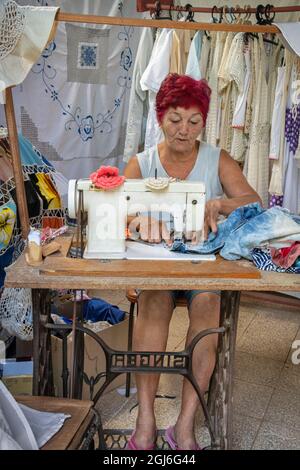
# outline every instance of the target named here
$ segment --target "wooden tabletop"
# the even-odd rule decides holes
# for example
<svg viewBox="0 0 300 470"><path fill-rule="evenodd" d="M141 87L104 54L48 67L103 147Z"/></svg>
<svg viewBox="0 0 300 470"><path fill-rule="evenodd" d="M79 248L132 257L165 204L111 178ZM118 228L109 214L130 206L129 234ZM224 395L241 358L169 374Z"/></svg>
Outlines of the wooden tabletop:
<svg viewBox="0 0 300 470"><path fill-rule="evenodd" d="M47 257L41 266L33 267L28 265L23 253L14 264L8 267L5 282L5 287L22 287L46 289L110 289L117 290L133 287L143 289L163 290L176 289L241 290L282 291L300 291L300 276L296 274L275 273L258 270L252 263L246 260L232 261L225 260L218 256L216 261L207 261L195 262L191 261L117 260L98 260L74 259L66 256L71 243L71 237L66 237L59 240L62 245L62 251L58 254L54 254Z"/></svg>

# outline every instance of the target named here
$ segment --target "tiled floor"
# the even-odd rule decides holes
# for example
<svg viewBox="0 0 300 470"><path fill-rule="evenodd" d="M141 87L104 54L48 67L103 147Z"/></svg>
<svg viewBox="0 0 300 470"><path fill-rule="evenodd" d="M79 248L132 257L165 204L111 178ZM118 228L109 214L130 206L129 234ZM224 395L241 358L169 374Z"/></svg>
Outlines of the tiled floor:
<svg viewBox="0 0 300 470"><path fill-rule="evenodd" d="M292 365L291 358L293 341L300 338L300 312L285 307L267 306L242 301L240 309L235 369L234 394L234 434L233 441L235 449L300 449L300 365ZM136 404L136 394L127 399L120 395L120 390L114 390L101 398L100 407L105 428L134 429L137 408L130 409ZM156 398L157 428L162 429L175 422L180 404L180 388L182 379L178 376L162 375L158 394L169 395L175 398ZM178 307L174 313L170 329L169 350L182 350L188 321L186 309ZM97 295L127 311L129 307L124 292L98 291ZM199 445L209 445L209 436L207 430L203 425L202 418L199 411L197 430Z"/></svg>

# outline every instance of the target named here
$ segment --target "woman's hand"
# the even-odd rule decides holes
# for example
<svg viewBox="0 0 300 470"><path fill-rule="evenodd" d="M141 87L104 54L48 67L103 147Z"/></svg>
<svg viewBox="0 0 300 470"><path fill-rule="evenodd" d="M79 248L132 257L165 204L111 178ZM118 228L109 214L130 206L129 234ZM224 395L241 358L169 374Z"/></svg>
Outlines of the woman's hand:
<svg viewBox="0 0 300 470"><path fill-rule="evenodd" d="M209 200L206 204L205 208L204 225L204 240L208 239L208 235L210 230L215 233L216 233L218 229L217 224L218 216L220 215L221 211L221 200L219 199L212 199L214 200Z"/></svg>
<svg viewBox="0 0 300 470"><path fill-rule="evenodd" d="M169 231L165 223L149 216L139 215L132 220L128 226L130 233L134 235L134 238L139 238L144 241L151 243L159 243L163 240L170 244L171 242L171 236Z"/></svg>

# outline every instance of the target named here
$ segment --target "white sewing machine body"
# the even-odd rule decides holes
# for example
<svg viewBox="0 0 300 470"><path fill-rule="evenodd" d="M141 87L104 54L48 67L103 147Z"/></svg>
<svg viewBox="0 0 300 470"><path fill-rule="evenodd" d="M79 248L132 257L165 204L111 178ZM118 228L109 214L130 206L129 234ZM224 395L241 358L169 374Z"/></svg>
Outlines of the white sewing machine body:
<svg viewBox="0 0 300 470"><path fill-rule="evenodd" d="M68 209L70 218L77 218L78 212L79 190L83 195L83 211L88 213L87 242L83 257L91 259L112 258L122 258L126 256L125 235L127 224L127 216L143 212L153 213L166 212L172 214L174 221L174 232L181 234L194 231L202 232L204 219L205 201L205 188L203 183L183 181L170 182L167 188L158 191L149 189L146 184L146 179L126 180L123 185L113 190L103 190L95 188L89 179L81 179L79 180L69 180Z"/></svg>

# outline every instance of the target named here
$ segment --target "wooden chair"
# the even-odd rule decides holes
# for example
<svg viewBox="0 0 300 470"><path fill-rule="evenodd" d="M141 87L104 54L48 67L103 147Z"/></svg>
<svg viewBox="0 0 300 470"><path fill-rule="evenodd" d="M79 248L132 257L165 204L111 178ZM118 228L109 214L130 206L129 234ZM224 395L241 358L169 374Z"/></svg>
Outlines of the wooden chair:
<svg viewBox="0 0 300 470"><path fill-rule="evenodd" d="M42 411L70 414L71 418L66 419L62 427L40 450L63 450L90 449L94 447L93 437L98 433L99 445L100 449L106 449L102 429L100 416L97 411L93 408L93 402L80 400L62 398L39 396L24 396L20 395L14 397L18 402L37 410Z"/></svg>
<svg viewBox="0 0 300 470"><path fill-rule="evenodd" d="M129 316L128 335L128 351L132 351L132 342L134 322L134 315L135 305L137 305L137 315L138 313L138 294L135 289L131 288L132 289L127 289L126 293L126 297L130 304ZM126 397L129 397L130 393L131 374L127 372L126 377L126 386L125 393ZM176 307L187 307L187 301L184 297L180 297L176 299Z"/></svg>

